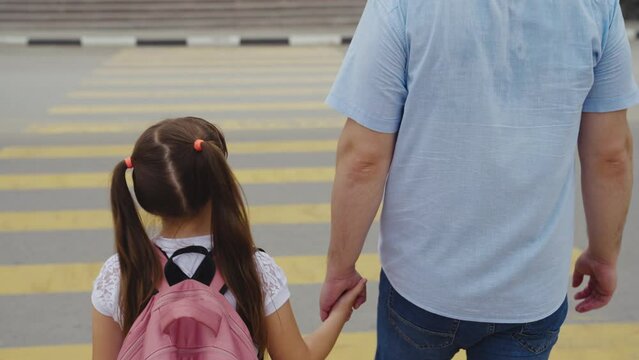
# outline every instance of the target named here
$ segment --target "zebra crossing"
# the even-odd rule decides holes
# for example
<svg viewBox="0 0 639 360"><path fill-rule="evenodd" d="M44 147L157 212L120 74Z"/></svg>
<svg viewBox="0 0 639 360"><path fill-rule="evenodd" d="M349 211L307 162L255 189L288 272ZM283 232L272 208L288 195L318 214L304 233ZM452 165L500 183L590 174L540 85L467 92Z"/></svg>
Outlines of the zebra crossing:
<svg viewBox="0 0 639 360"><path fill-rule="evenodd" d="M82 77L62 101L47 108L43 120L25 123L17 140L0 145L0 242L6 249L0 260L0 360L79 359L90 358L90 289L104 259L112 253L112 222L107 201L108 173L115 163L129 154L136 136L152 123L165 118L190 115L202 117L220 126L229 140L230 163L247 194L251 221L258 246L265 247L287 274L292 293L292 302L302 330L308 332L318 324L318 294L324 273L330 211L329 201L337 136L345 120L322 104L343 56L342 47L308 48L249 47L245 48L139 48L116 50L91 72ZM571 323L565 327L552 359L639 359L639 325L635 323ZM380 266L375 250L376 226L357 265L360 272L371 280L368 304L354 315L329 359L373 359L375 344L375 288ZM145 216L151 228L155 225L151 216ZM463 352L454 359L464 359Z"/></svg>

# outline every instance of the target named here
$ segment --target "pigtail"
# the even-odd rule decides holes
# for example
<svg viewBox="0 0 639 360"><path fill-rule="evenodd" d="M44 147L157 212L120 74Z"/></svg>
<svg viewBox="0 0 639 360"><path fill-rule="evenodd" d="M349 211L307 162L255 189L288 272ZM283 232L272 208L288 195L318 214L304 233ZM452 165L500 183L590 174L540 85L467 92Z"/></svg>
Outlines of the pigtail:
<svg viewBox="0 0 639 360"><path fill-rule="evenodd" d="M133 323L152 295L157 285L162 278L161 267L153 245L143 225L131 194L126 182L126 176L127 164L123 161L117 164L113 172L111 190L111 203L115 234L115 242L120 265L121 276L120 287L120 296L119 300L124 334L128 333Z"/></svg>
<svg viewBox="0 0 639 360"><path fill-rule="evenodd" d="M238 312L246 324L260 353L264 354L267 341L264 310L264 297L261 278L258 271L255 256L256 249L252 238L248 216L240 186L233 174L226 160L226 150L223 140L217 139L221 143L207 142L203 143L201 156L205 158L209 174L203 178L208 180L212 202L212 217L211 221L214 234L214 256L219 269L224 277L227 286L236 295Z"/></svg>

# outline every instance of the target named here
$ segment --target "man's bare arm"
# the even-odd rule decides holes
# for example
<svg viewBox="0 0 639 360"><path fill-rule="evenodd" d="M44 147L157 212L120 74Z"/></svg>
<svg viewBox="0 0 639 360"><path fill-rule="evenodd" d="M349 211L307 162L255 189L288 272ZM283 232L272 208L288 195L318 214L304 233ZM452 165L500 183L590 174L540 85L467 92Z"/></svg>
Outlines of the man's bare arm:
<svg viewBox="0 0 639 360"><path fill-rule="evenodd" d="M375 132L349 119L344 128L338 144L336 171L332 197L331 232L331 240L329 248L326 281L323 287L320 301L321 317L325 319L333 305L342 293L356 285L361 278L355 269L355 263L361 252L366 236L375 217L381 202L395 144L395 135ZM361 305L365 300L365 293L358 299L356 306Z"/></svg>
<svg viewBox="0 0 639 360"><path fill-rule="evenodd" d="M577 305L577 311L584 312L605 306L611 299L616 287L616 266L621 244L621 240L631 196L632 182L632 136L626 120L626 110L607 113L583 113L579 138L579 151L582 173L582 192L588 230L589 244L588 248L576 263L572 286L579 286L585 275L591 276L587 287L576 295L577 300L584 300Z"/></svg>

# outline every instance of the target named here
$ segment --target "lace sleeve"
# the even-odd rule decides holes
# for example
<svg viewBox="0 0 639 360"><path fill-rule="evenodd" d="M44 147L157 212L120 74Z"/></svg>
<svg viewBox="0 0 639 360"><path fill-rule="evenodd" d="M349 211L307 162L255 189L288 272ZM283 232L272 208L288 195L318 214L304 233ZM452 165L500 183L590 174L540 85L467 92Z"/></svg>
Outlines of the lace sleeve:
<svg viewBox="0 0 639 360"><path fill-rule="evenodd" d="M116 254L107 259L101 269L99 274L94 282L91 296L92 304L97 311L106 316L111 317L120 325L120 314L118 302L120 282L120 269L119 260Z"/></svg>
<svg viewBox="0 0 639 360"><path fill-rule="evenodd" d="M287 279L282 269L277 265L272 257L264 252L258 251L256 254L256 260L261 276L265 298L264 300L265 312L267 316L275 312L287 302L290 297L290 293L287 284Z"/></svg>

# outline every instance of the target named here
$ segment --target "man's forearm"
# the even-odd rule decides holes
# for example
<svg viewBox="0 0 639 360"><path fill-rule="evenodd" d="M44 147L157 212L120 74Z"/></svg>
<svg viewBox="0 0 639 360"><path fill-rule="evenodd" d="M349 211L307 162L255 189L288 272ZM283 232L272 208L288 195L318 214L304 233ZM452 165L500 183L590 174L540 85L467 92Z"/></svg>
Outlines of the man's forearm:
<svg viewBox="0 0 639 360"><path fill-rule="evenodd" d="M396 134L377 132L366 127L349 118L346 123L338 142L336 172L332 197L331 233L326 276L320 297L320 313L322 320L326 320L335 304L344 293L357 287L362 278L355 268L356 262L362 250L366 237L383 197L385 184L394 150ZM364 285L359 293L352 307L357 308L366 301L366 293Z"/></svg>
<svg viewBox="0 0 639 360"><path fill-rule="evenodd" d="M370 166L358 164L356 158L347 157L338 161L332 197L331 234L331 240L328 254L329 270L339 277L339 273L345 273L352 270L361 251L368 232L379 208L383 195L388 169L388 164L371 164Z"/></svg>
<svg viewBox="0 0 639 360"><path fill-rule="evenodd" d="M625 154L615 159L603 160L594 160L582 159L582 190L584 206L587 222L589 241L589 250L596 259L607 264L615 264L620 250L622 234L630 202L632 187L632 145Z"/></svg>

